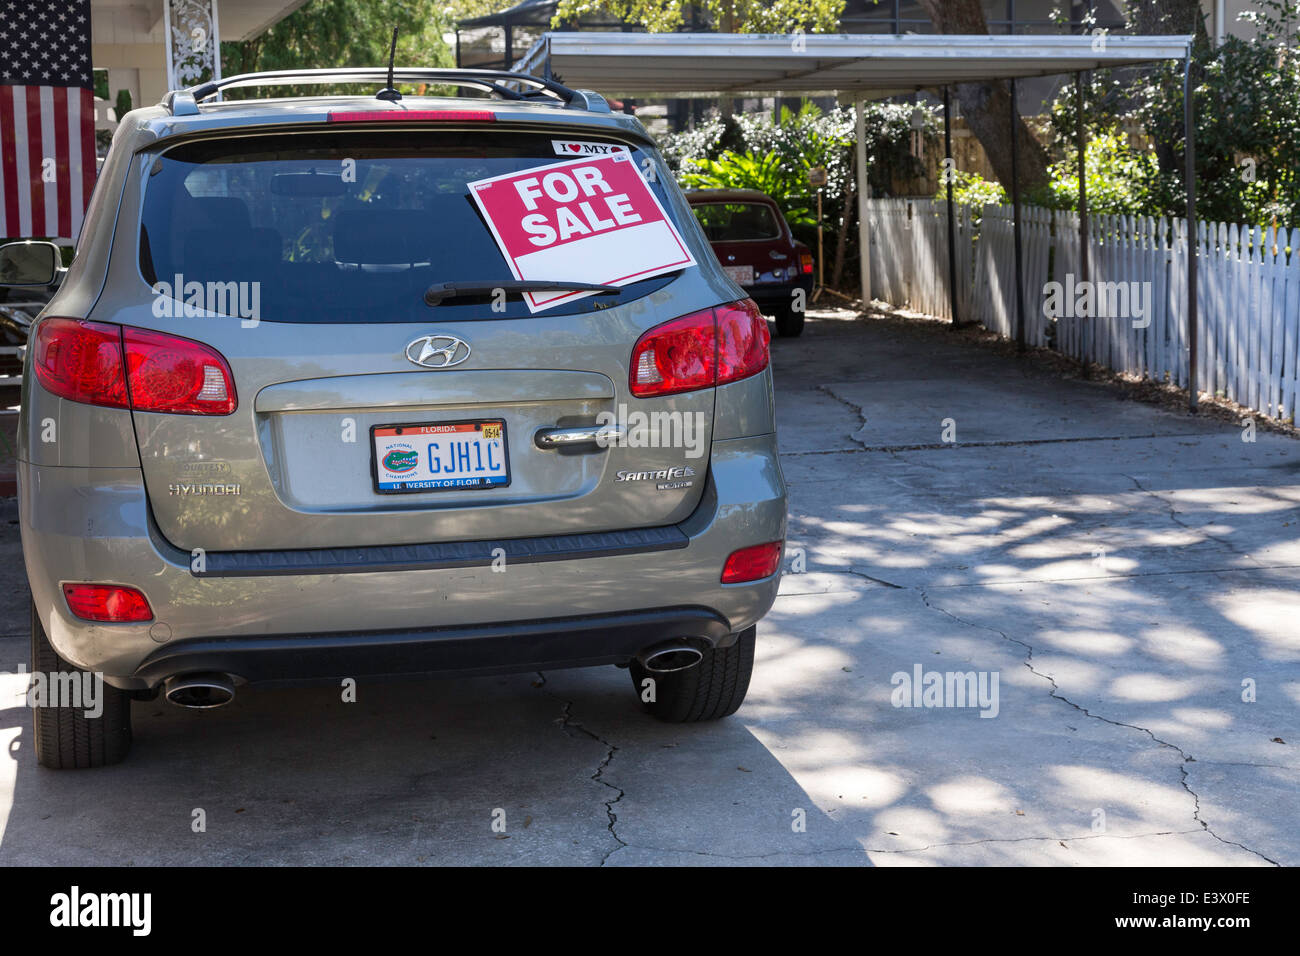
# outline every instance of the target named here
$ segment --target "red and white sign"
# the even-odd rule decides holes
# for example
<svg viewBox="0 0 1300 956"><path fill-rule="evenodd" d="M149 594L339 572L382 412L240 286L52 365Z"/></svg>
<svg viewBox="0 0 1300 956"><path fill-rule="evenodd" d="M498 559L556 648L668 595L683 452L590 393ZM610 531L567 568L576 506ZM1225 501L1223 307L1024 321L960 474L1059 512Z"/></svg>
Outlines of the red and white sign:
<svg viewBox="0 0 1300 956"><path fill-rule="evenodd" d="M669 217L642 176L629 152L609 155L571 160L472 182L468 186L515 278L522 280L564 280L619 286L696 264ZM530 311L535 312L592 294L588 292L524 293Z"/></svg>

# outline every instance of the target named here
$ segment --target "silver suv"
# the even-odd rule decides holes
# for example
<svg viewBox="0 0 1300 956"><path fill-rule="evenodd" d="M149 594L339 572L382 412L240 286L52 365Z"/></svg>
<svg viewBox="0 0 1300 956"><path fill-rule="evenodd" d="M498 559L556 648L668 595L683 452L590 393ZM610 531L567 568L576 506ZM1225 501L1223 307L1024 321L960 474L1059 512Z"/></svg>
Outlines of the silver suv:
<svg viewBox="0 0 1300 956"><path fill-rule="evenodd" d="M32 667L50 692L35 701L35 753L47 768L113 764L130 749L130 701L162 695L181 707L218 707L247 685L355 681L395 674L496 673L594 665L627 667L644 708L667 721L707 720L733 714L748 690L756 628L777 594L786 518L765 319L723 271L657 149L635 117L613 113L599 95L512 73L398 69L396 83L453 87L459 97L400 96L391 77L378 95L217 101L235 86L382 83L386 70L359 69L247 75L176 92L122 120L96 186L74 259L64 275L52 245L25 243L0 247L0 282L60 285L32 328L24 372L18 458L21 535L32 596ZM64 692L83 683L103 692L94 709Z"/></svg>

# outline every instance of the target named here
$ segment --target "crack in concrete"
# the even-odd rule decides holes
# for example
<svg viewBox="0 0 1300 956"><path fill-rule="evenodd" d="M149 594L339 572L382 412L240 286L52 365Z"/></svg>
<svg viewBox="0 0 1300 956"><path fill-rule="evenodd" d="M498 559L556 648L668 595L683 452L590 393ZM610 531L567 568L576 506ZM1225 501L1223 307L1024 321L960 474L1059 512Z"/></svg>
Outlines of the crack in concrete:
<svg viewBox="0 0 1300 956"><path fill-rule="evenodd" d="M613 759L619 748L593 732L581 723L574 720L572 713L573 702L546 691L547 695L564 704L561 716L557 722L566 736L573 737L571 730L576 730L605 747L606 752L590 779L614 791L617 795L611 800L603 801L608 819L607 828L612 838L619 844L602 857L600 866L604 866L612 855L628 845L617 833L616 828L618 818L613 806L623 799L625 791L604 779L603 776ZM541 682L538 686L544 688L548 682L543 672L536 672Z"/></svg>
<svg viewBox="0 0 1300 956"><path fill-rule="evenodd" d="M971 841L962 841L932 844L923 847L900 849L884 849L868 848L867 853L897 854L918 853L938 848L972 846L997 843L1042 842L1080 842L1086 840L1107 839L1128 840L1162 836L1195 834L1203 831L1194 829L1174 831L1159 831L1148 833L1124 835L1112 834L1093 834L1081 836L1043 836L1012 838L989 838Z"/></svg>
<svg viewBox="0 0 1300 956"><path fill-rule="evenodd" d="M867 417L863 407L847 400L834 392L829 385L818 385L817 390L850 409L858 416L860 425L848 434L848 440L856 442L864 447L860 450L868 450L865 442L854 437L855 434L865 428L867 424Z"/></svg>
<svg viewBox="0 0 1300 956"><path fill-rule="evenodd" d="M1136 477L1126 474L1122 476L1131 481L1140 492L1153 498L1167 508L1170 520L1182 529L1194 532L1202 535L1206 538L1220 544L1234 554L1253 562L1258 566L1259 562L1250 554L1242 551L1227 539L1217 536L1202 528L1193 526L1180 519L1173 502L1167 500L1154 491L1147 489Z"/></svg>
<svg viewBox="0 0 1300 956"><path fill-rule="evenodd" d="M679 848L650 847L637 844L625 844L611 853L610 857L624 849L637 849L661 853L676 853L725 860L759 860L782 856L801 857L809 857L833 854L850 853L865 855L869 851L859 847L830 848L807 851L798 851L780 850L761 854L735 855Z"/></svg>
<svg viewBox="0 0 1300 956"><path fill-rule="evenodd" d="M1200 815L1201 810L1199 795L1191 788L1186 763L1197 762L1194 757L1175 744L1157 737L1149 729L1095 714L1061 695L1059 686L1051 676L1037 670L1033 665L1033 647L1024 641L1010 636L997 628L964 619L931 602L923 587L917 589L924 605L965 626L987 630L999 635L1006 641L1017 644L1026 649L1026 658L1023 663L1031 673L1051 684L1051 697L1060 700L1085 716L1116 726L1136 730L1145 734L1158 745L1174 750L1182 759L1178 767L1182 787L1192 797L1194 804L1193 819L1202 829L1221 843L1234 846L1253 854L1275 866L1282 865L1261 852L1218 835Z"/></svg>
<svg viewBox="0 0 1300 956"><path fill-rule="evenodd" d="M852 567L831 572L818 572L821 573L834 573L832 574L845 573L860 577L869 581L894 589L907 589L904 585L897 584L878 578L871 576Z"/></svg>
<svg viewBox="0 0 1300 956"><path fill-rule="evenodd" d="M780 457L797 457L836 454L855 454L863 452L876 452L891 453L924 450L944 450L958 448L1021 447L1051 444L1188 438L1205 438L1203 433L1173 434L1154 433L1137 435L1063 437L1013 440L991 440L968 442L951 442L917 443L897 445L870 445L864 440L854 436L869 423L864 407L838 395L830 385L817 385L816 390L830 397L855 413L861 424L847 436L849 440L860 444L862 448L846 449L834 449L800 452L783 452Z"/></svg>

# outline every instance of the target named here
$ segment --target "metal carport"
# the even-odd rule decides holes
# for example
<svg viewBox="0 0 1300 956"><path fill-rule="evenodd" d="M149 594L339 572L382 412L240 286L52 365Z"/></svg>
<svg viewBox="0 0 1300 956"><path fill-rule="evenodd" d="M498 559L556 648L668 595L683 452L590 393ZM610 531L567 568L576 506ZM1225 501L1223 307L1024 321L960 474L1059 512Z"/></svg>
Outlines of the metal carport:
<svg viewBox="0 0 1300 956"><path fill-rule="evenodd" d="M866 97L939 89L944 97L945 153L951 159L949 86L962 83L1010 79L1012 118L1016 110L1015 81L1019 78L1075 73L1080 105L1084 72L1181 59L1184 63L1184 129L1193 130L1189 36L1075 35L912 35L645 33L553 32L544 34L514 69L619 96L739 96L751 94L851 94L855 100L857 156L856 167L863 304L869 303L869 237L866 210L866 170L862 104ZM1189 234L1188 319L1190 409L1197 408L1197 260L1193 236ZM1018 340L1023 347L1024 315L1019 182L1013 181L1017 291ZM1084 136L1081 114L1078 128L1082 279L1088 279L1087 205L1083 171ZM1194 137L1188 135L1185 153L1186 216L1190 232L1196 227ZM948 186L949 277L955 274L954 219L951 182Z"/></svg>

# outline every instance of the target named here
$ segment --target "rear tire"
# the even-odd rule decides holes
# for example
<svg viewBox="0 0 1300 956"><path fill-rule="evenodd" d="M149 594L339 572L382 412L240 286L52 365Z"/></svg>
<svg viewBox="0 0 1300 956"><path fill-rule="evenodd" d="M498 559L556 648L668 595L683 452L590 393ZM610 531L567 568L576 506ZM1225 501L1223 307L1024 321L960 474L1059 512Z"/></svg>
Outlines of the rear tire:
<svg viewBox="0 0 1300 956"><path fill-rule="evenodd" d="M132 741L130 706L130 694L104 682L98 687L103 709L98 717L86 717L86 707L37 706L32 708L34 749L39 764L51 769L80 769L106 766L120 762L128 755ZM33 604L31 608L32 672L48 675L59 673L86 673L62 658L49 642Z"/></svg>
<svg viewBox="0 0 1300 956"><path fill-rule="evenodd" d="M779 337L790 338L801 336L804 325L804 313L796 310L789 304L784 304L774 309L774 315L776 330Z"/></svg>
<svg viewBox="0 0 1300 956"><path fill-rule="evenodd" d="M739 634L731 647L705 650L699 663L685 670L666 674L651 674L635 659L628 666L634 687L646 711L666 722L695 722L719 719L734 714L744 701L751 677L756 641L756 627L752 626ZM644 701L645 679L654 679L655 701Z"/></svg>

